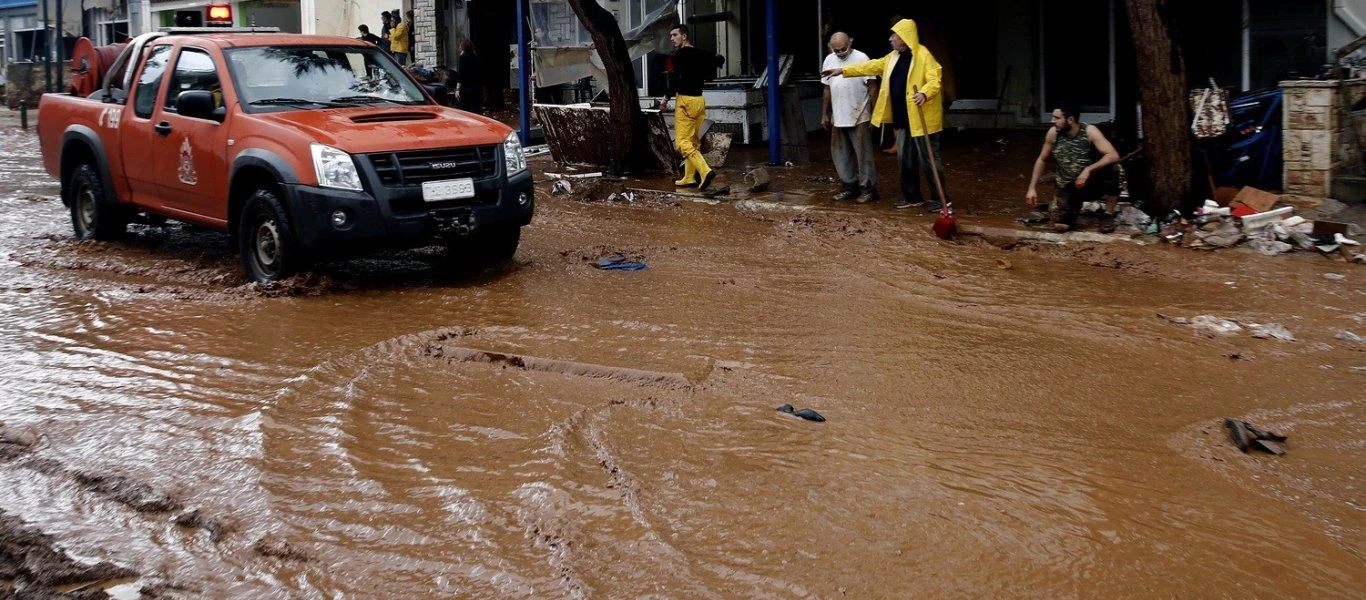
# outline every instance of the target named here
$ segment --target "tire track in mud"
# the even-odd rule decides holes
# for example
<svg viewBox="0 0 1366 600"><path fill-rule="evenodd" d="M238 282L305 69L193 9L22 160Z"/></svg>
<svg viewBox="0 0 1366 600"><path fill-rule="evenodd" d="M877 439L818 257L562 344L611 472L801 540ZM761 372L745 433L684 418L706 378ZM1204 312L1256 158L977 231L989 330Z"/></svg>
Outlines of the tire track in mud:
<svg viewBox="0 0 1366 600"><path fill-rule="evenodd" d="M685 392L683 397L629 397L611 399L605 406L585 407L549 429L547 451L569 462L572 454L566 450L572 441L583 446L588 454L584 460L596 467L604 480L603 487L616 496L634 524L643 530L643 538L633 541L613 540L620 548L607 548L595 552L573 549L586 547L588 539L577 521L585 518L549 499L550 494L524 495L523 500L529 505L520 513L530 535L553 550L550 559L569 589L579 598L582 592L591 592L580 573L595 571L617 559L628 558L636 562L632 567L638 577L643 569L654 586L675 591L686 591L688 597L709 598L721 597L700 583L691 558L667 541L667 527L661 527L651 517L642 497L649 494L649 487L623 465L607 440L606 422L617 410L674 412L679 417L690 393ZM546 532L552 532L553 544L547 543ZM626 556L609 556L615 551Z"/></svg>
<svg viewBox="0 0 1366 600"><path fill-rule="evenodd" d="M606 384L674 388L686 383L682 376L469 349L450 343L479 336L476 328L452 327L398 336L309 368L277 393L272 405L289 406L291 415L297 415L300 409L311 422L302 422L296 417L272 416L273 426L292 438L290 445L296 459L308 460L323 470L313 469L313 475L335 483L348 482L351 489L377 489L363 478L370 476L363 466L350 464L357 459L349 447L357 443L343 422L364 416L364 410L356 403L374 403L375 384L392 377L394 366L422 369L422 364L488 364L498 370L510 368L559 376L601 381ZM511 498L519 508L488 503L489 498L479 499L464 493L461 500L468 512L472 503L476 513L486 515L481 522L465 522L481 532L472 533L473 538L493 540L497 544L500 514L504 514L525 529L524 538L543 548L556 572L555 579L570 595L592 595L590 584L577 574L569 561L558 559L571 553L578 535L573 524L550 516L535 514L554 504L553 497L561 493L549 482L525 483ZM497 554L506 550L489 552L503 571L503 594L524 595L537 585L507 569L514 567ZM331 466L327 468L307 456L316 450ZM316 434L322 436L319 443L298 443ZM476 583L479 576L471 569L467 576ZM371 494L346 493L356 499ZM340 479L325 473L335 468ZM351 416L342 416L358 410L362 412ZM300 399L313 406L300 406Z"/></svg>
<svg viewBox="0 0 1366 600"><path fill-rule="evenodd" d="M632 564L627 576L640 580L639 570L649 574L649 582L669 581L663 589L688 589L696 597L718 597L698 582L686 555L662 540L668 536L657 528L643 504L644 486L621 462L607 440L607 422L615 411L660 410L681 413L692 387L682 375L472 349L467 345L482 338L478 327L450 327L399 336L311 367L280 391L272 405L297 405L300 398L310 398L326 414L356 410L354 402L374 393L373 382L391 377L389 365L411 364L419 368L422 362L450 365L489 366L495 372L508 369L597 382L610 387L655 388L655 393L617 394L602 402L566 400L580 404L561 421L553 422L538 435L547 445L524 450L551 456L553 471L562 474L569 488L551 478L522 482L506 497L511 503L465 496L463 502L477 503L485 521L475 526L486 531L477 536L496 540L500 512L523 531L522 537L541 552L559 588L569 597L594 597L599 591L594 576L600 576L605 565ZM603 518L600 508L585 514L582 503L597 504L593 498L577 499L586 484L616 496L619 506L639 530L639 535L605 536L593 533ZM320 429L297 422L283 426L298 434L310 429L327 437L349 436L333 416L320 420L333 424ZM333 465L346 464L345 448L324 452ZM504 588L502 592L520 596L519 590L541 589L529 580L521 579L527 587ZM345 478L365 477L359 469L341 467ZM584 477L594 471L603 478L600 484ZM337 391L349 400L327 399ZM364 489L365 482L352 483Z"/></svg>

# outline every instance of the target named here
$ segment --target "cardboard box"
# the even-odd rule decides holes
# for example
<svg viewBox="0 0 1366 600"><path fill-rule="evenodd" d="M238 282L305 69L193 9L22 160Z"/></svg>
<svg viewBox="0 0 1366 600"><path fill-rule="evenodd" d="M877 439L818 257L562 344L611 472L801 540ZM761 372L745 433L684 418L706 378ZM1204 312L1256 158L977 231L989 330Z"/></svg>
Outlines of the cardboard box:
<svg viewBox="0 0 1366 600"><path fill-rule="evenodd" d="M1259 212L1265 212L1271 209L1279 199L1278 195L1249 186L1241 189L1232 200L1229 206L1244 205Z"/></svg>

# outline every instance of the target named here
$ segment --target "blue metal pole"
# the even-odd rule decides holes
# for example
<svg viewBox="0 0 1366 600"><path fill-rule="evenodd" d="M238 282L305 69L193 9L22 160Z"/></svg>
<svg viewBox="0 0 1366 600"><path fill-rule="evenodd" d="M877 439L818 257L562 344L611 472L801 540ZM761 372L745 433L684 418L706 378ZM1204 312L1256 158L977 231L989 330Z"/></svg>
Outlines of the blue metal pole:
<svg viewBox="0 0 1366 600"><path fill-rule="evenodd" d="M767 35L768 87L769 159L769 164L774 165L780 164L782 158L781 151L781 109L779 89L780 74L779 69L779 59L777 41L777 0L766 0L766 31Z"/></svg>
<svg viewBox="0 0 1366 600"><path fill-rule="evenodd" d="M530 50L527 42L526 27L526 0L517 0L517 25L519 84L519 95L520 109L519 113L520 137L523 145L529 145L530 135L531 88L530 79L530 62L529 58Z"/></svg>

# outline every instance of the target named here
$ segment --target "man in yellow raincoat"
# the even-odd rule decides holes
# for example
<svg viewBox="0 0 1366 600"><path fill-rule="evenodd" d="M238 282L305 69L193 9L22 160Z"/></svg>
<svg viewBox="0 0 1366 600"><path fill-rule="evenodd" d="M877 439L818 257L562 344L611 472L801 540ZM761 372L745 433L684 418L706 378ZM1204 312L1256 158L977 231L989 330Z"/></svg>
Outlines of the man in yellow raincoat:
<svg viewBox="0 0 1366 600"><path fill-rule="evenodd" d="M895 208L907 208L924 205L924 199L920 185L922 172L927 180L933 178L930 169L935 169L943 182L944 174L939 152L941 132L943 128L942 83L942 67L927 48L919 43L917 27L913 20L903 19L893 25L890 40L893 51L886 56L855 65L823 71L823 76L881 76L885 82L878 96L871 123L875 127L890 123L897 131L897 150L902 191L902 198L895 204ZM945 199L940 197L931 180L929 184L932 201L927 209L930 213L939 211ZM930 161L925 143L933 145L936 160ZM923 123L916 109L917 105L924 108Z"/></svg>

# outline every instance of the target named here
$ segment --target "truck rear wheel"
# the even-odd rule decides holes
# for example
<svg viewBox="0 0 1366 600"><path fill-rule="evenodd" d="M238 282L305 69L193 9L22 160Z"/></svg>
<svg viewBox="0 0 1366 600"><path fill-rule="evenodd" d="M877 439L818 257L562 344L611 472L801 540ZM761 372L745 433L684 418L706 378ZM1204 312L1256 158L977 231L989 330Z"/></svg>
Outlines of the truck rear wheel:
<svg viewBox="0 0 1366 600"><path fill-rule="evenodd" d="M116 240L126 232L129 219L127 211L118 206L110 199L105 197L103 183L95 167L88 162L77 167L72 173L63 189L69 208L76 238L82 240L93 239L103 241Z"/></svg>
<svg viewBox="0 0 1366 600"><path fill-rule="evenodd" d="M274 191L267 189L258 189L249 196L244 204L237 231L239 248L245 273L250 282L267 283L289 277L297 271L302 261L290 220Z"/></svg>

